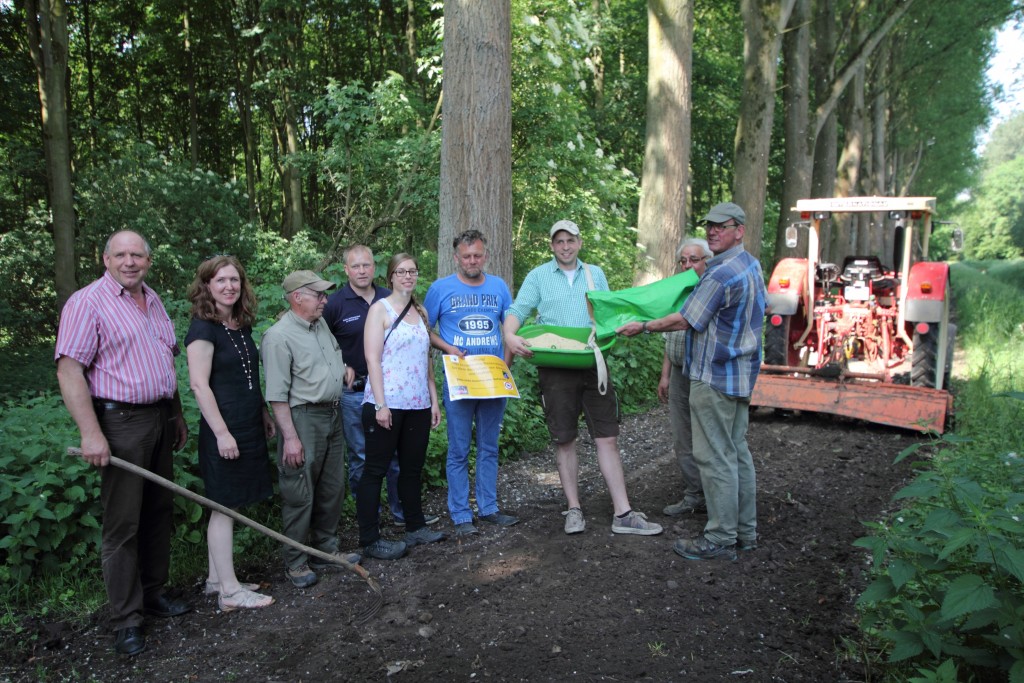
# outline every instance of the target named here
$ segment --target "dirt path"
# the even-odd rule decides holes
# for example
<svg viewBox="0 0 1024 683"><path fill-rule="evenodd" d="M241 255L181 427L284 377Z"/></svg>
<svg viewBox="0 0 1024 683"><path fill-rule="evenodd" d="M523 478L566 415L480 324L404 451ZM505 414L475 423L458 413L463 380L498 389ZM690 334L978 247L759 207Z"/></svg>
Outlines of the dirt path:
<svg viewBox="0 0 1024 683"><path fill-rule="evenodd" d="M264 610L223 614L197 585L181 590L197 609L180 619L147 622L149 650L126 661L111 653L112 638L99 613L89 627L77 632L52 624L30 659L8 648L1 657L0 680L45 680L150 681L409 681L720 680L808 682L864 680L860 667L835 653L843 638L855 636L853 603L865 583L866 556L850 544L865 532L861 520L878 520L909 475L909 467L890 463L916 436L891 429L826 417L782 416L761 409L751 418L750 441L758 473L760 547L733 562L688 562L670 551L674 539L701 531L703 516L676 521L661 515L661 507L679 498L680 479L671 450L665 409L625 420L621 445L633 504L667 529L658 537L622 537L610 533L611 505L588 442L580 482L588 530L570 538L562 533L563 501L551 452L531 455L502 468L499 490L504 509L522 517L520 525L503 530L485 526L470 542L418 547L400 562L367 562L384 587L385 604L377 616L359 628L353 621L372 601L366 585L350 574L327 574L313 589L299 590L285 582L276 557L267 559L260 579L279 602ZM445 508L441 490L432 494L428 508L441 513ZM355 530L349 521L341 534L344 545L355 545Z"/></svg>

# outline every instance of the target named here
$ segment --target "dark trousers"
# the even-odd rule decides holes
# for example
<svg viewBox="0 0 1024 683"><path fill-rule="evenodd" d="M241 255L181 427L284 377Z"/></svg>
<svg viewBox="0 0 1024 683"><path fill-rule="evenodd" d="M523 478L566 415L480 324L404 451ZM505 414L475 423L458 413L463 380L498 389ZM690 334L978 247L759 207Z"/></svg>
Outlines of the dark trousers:
<svg viewBox="0 0 1024 683"><path fill-rule="evenodd" d="M366 462L358 487L356 502L361 547L370 545L379 539L379 508L382 482L392 458L397 450L399 463L398 494L403 508L407 531L414 531L425 526L421 497L422 493L421 477L429 438L431 415L430 409L410 410L392 409L392 426L390 430L382 428L377 422L373 404L363 404L362 420L366 441L365 446Z"/></svg>
<svg viewBox="0 0 1024 683"><path fill-rule="evenodd" d="M144 602L159 596L168 577L173 509L172 493L154 483L109 464L101 470L101 497L103 505L102 544L102 571L110 608L111 626L116 629L142 625ZM177 432L170 423L170 403L164 401L149 407L126 410L107 410L98 415L100 425L113 455L168 479L172 479L172 451Z"/></svg>

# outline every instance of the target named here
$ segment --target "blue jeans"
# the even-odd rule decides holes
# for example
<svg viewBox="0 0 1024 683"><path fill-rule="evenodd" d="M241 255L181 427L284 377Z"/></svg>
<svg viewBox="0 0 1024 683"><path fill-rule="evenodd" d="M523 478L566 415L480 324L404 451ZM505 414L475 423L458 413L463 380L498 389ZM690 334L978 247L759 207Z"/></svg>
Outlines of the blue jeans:
<svg viewBox="0 0 1024 683"><path fill-rule="evenodd" d="M469 455L472 438L474 419L477 433L476 482L475 488L478 513L482 517L497 512L498 440L507 398L451 400L445 385L444 402L447 421L448 448L446 470L448 486L448 506L453 524L472 522L473 517L469 499Z"/></svg>
<svg viewBox="0 0 1024 683"><path fill-rule="evenodd" d="M342 418L348 457L348 473L349 489L355 498L365 463L365 436L362 424L362 408L363 390L351 391L345 386L342 397ZM399 462L397 456L392 459L386 474L387 490L387 497L392 514L396 521L405 521L398 493Z"/></svg>

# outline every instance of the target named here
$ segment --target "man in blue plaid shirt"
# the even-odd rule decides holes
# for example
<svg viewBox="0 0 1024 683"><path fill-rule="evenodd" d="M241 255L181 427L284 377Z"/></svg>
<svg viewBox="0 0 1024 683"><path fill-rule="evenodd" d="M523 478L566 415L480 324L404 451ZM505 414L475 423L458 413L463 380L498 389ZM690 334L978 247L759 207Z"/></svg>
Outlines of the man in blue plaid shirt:
<svg viewBox="0 0 1024 683"><path fill-rule="evenodd" d="M706 498L708 521L702 534L692 539L678 539L672 550L687 559L736 559L736 549L749 550L756 548L756 486L754 464L746 439L750 398L761 363L761 335L767 294L759 262L744 250L745 211L733 202L717 204L704 219L708 244L714 255L694 292L688 298L680 312L646 323L630 322L617 331L629 337L642 331L655 332L688 329L686 358L690 379L690 404L694 452Z"/></svg>

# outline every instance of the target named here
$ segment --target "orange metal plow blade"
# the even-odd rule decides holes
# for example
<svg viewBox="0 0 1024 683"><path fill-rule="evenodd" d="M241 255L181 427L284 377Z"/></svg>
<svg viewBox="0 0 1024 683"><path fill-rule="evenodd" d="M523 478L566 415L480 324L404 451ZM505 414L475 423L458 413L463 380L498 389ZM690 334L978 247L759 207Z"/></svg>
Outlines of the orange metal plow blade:
<svg viewBox="0 0 1024 683"><path fill-rule="evenodd" d="M944 432L947 415L952 412L952 396L946 391L920 387L877 382L839 381L761 373L756 382L751 401L752 405L804 411L830 413L911 430Z"/></svg>

